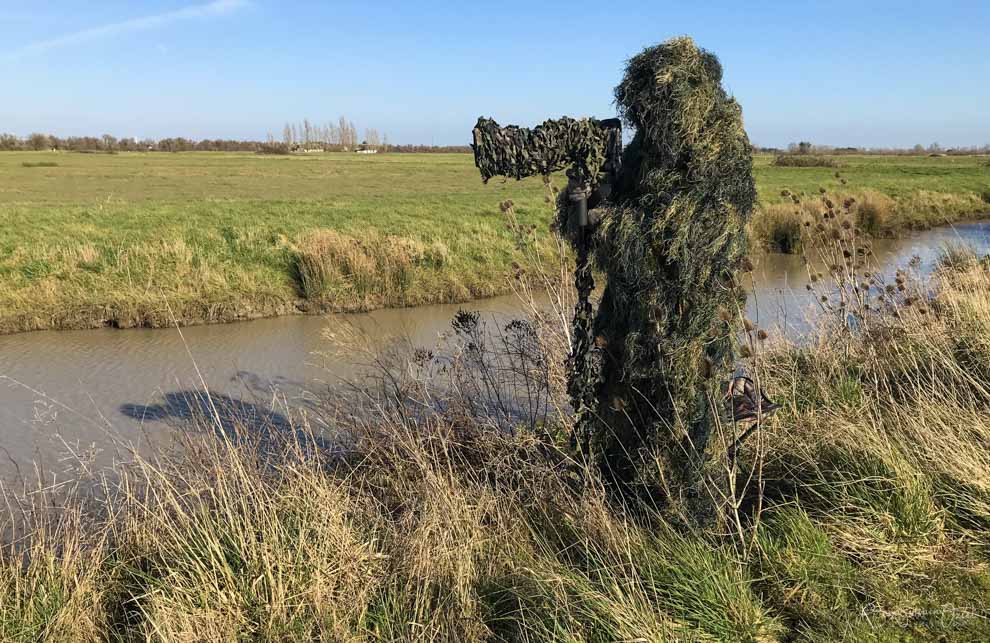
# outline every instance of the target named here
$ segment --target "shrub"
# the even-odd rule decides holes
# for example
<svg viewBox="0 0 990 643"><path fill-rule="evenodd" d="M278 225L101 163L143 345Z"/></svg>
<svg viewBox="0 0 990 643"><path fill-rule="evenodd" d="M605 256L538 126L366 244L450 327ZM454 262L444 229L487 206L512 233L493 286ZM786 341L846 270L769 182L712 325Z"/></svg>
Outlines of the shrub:
<svg viewBox="0 0 990 643"><path fill-rule="evenodd" d="M891 224L896 207L895 200L881 193L873 191L867 191L859 198L855 211L856 224L870 235L878 236L887 230Z"/></svg>
<svg viewBox="0 0 990 643"><path fill-rule="evenodd" d="M51 161L41 161L37 162L23 162L21 167L30 168L45 168L58 167L58 163Z"/></svg>
<svg viewBox="0 0 990 643"><path fill-rule="evenodd" d="M287 155L290 153L289 146L284 143L266 143L260 145L257 151L258 154L281 155Z"/></svg>
<svg viewBox="0 0 990 643"><path fill-rule="evenodd" d="M833 168L838 167L838 163L830 157L801 154L794 155L790 154L782 155L776 157L772 165L779 167L824 167Z"/></svg>

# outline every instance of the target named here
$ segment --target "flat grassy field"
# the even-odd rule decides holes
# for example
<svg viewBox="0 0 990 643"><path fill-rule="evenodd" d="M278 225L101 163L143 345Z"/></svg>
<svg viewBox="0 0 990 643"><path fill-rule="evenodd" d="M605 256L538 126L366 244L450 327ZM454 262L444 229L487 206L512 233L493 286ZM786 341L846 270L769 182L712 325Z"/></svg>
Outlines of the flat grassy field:
<svg viewBox="0 0 990 643"><path fill-rule="evenodd" d="M469 154L379 155L334 154L282 157L217 153L86 154L17 152L0 154L0 332L99 326L162 326L174 318L183 323L222 321L314 310L348 310L466 300L506 292L516 242L498 207L502 199L513 199L520 224L536 226L538 236L547 231L551 215L540 179L482 184ZM940 223L978 214L986 205L990 176L985 157L848 157L838 159L845 186L834 176L836 168L777 168L770 157L758 157L756 173L761 196L768 208L781 200L782 189L816 195L819 187L851 194L871 192L884 198L889 212L878 232ZM769 247L787 215L778 215L753 230Z"/></svg>

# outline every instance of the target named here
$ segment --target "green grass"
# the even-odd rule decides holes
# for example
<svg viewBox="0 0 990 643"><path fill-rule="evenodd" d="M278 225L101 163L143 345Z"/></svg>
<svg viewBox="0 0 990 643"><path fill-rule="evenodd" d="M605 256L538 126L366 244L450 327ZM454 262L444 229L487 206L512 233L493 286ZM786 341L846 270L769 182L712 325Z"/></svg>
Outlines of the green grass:
<svg viewBox="0 0 990 643"><path fill-rule="evenodd" d="M780 167L768 156L756 157L756 170L761 202L750 225L750 236L755 246L769 251L791 253L800 251L803 245L803 229L808 221L814 222L824 209L819 197L822 188L837 205L852 197L858 225L872 236L893 236L903 231L931 228L990 213L990 201L986 195L990 174L983 157L853 156L822 157L828 161L834 160L839 167ZM811 158L795 156L786 159ZM801 203L793 203L795 196Z"/></svg>
<svg viewBox="0 0 990 643"><path fill-rule="evenodd" d="M772 167L774 156L760 155L755 158L755 171L761 200L768 203L783 202L780 192L786 190L816 195L820 186L832 191L854 191L873 190L897 199L907 199L922 191L955 194L979 193L986 189L990 178L985 157L973 156L953 156L939 157L913 156L845 155L835 156L839 168L818 168ZM845 187L835 176L836 171L849 182Z"/></svg>
<svg viewBox="0 0 990 643"><path fill-rule="evenodd" d="M460 301L504 292L514 242L497 205L510 197L523 224L549 226L541 181L482 183L466 155L385 155L373 157L345 154L303 157L192 153L180 154L59 155L59 168L42 172L23 168L24 156L0 153L0 285L0 331L103 325L161 325L170 323L164 296L180 321L225 320L313 309L352 310L380 306ZM348 239L362 240L375 235L423 249L411 258L409 282L403 290L372 298L344 279L313 299L298 279L300 248L310 236L330 230Z"/></svg>
<svg viewBox="0 0 990 643"><path fill-rule="evenodd" d="M497 208L500 200L513 199L520 222L545 236L551 217L539 179L482 184L469 155L372 155L336 154L280 157L225 153L117 154L0 153L0 332L36 329L168 324L173 313L180 322L220 321L316 310L346 310L459 301L506 292L515 239ZM850 194L871 190L891 198L905 214L890 218L882 232L947 222L987 209L985 192L990 173L982 158L968 157L842 157L840 170ZM757 157L756 174L761 197L768 206L780 202L783 188L812 195L821 187L840 188L833 168L774 168L772 156ZM759 228L767 231L758 241L782 238L773 226L790 224L779 217ZM404 248L402 266L391 265L389 248ZM311 272L314 247L322 252L314 260L334 263ZM371 238L377 242L354 255L354 243ZM328 249L324 240L333 236L345 251ZM370 285L361 272L353 267L373 266Z"/></svg>

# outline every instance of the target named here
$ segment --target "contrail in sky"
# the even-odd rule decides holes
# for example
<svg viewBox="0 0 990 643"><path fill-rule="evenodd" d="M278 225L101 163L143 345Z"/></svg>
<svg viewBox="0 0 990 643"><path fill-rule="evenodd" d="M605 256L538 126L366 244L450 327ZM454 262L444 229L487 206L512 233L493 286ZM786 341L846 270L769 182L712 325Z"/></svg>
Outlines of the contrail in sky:
<svg viewBox="0 0 990 643"><path fill-rule="evenodd" d="M205 4L196 5L159 14L141 17L104 25L29 44L21 48L0 55L0 60L16 60L33 55L43 54L53 50L135 32L148 30L185 20L225 15L233 12L247 5L247 0L215 0Z"/></svg>

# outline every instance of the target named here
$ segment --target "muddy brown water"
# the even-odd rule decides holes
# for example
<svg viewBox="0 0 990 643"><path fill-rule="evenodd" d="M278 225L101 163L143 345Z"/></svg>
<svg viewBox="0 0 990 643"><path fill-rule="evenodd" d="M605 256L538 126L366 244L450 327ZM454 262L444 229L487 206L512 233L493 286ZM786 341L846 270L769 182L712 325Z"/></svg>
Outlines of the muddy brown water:
<svg viewBox="0 0 990 643"><path fill-rule="evenodd" d="M192 412L206 399L194 393L207 387L221 412L276 424L289 422L282 409L300 406L360 372L360 363L326 337L327 324L340 323L333 318L294 316L231 324L172 329L94 330L26 333L0 337L0 480L29 472L42 465L46 478L70 476L81 459L106 466L127 455L121 444L140 447L167 434L179 419ZM755 284L749 299L749 314L760 326L779 326L793 336L809 330L813 304L805 289L807 274L799 256L765 255L756 259ZM507 319L523 309L517 297L509 296L462 304L386 310L346 316L347 322L376 340L407 336L415 345L430 346L450 327L451 318L460 309L477 310L496 319ZM950 242L965 242L983 254L990 251L990 221L936 229L874 244L878 260L888 272L907 264L913 256L920 256L923 267L932 265L939 248Z"/></svg>

